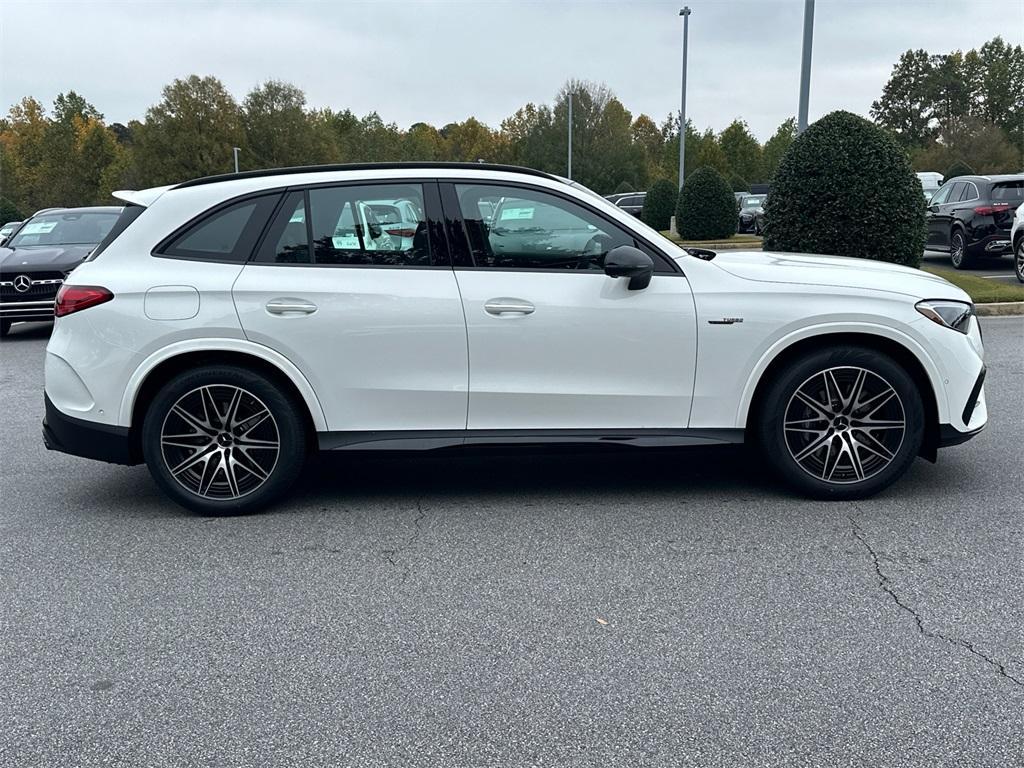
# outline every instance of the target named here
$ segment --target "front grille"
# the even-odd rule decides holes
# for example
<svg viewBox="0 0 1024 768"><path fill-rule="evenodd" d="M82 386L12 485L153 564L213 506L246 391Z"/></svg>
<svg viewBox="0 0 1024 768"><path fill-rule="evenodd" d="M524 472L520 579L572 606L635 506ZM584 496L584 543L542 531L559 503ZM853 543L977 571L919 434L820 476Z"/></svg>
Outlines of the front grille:
<svg viewBox="0 0 1024 768"><path fill-rule="evenodd" d="M0 277L0 301L28 301L55 298L65 275L62 272L45 272L41 273L23 273L5 274ZM21 274L30 279L34 282L26 291L19 291L14 286L15 281Z"/></svg>

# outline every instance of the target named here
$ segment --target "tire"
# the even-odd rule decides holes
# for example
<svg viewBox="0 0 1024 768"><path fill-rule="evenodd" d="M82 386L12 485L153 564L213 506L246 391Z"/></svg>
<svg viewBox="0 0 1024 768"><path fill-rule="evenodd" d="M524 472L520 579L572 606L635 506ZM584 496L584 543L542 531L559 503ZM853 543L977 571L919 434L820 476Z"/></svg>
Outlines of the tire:
<svg viewBox="0 0 1024 768"><path fill-rule="evenodd" d="M204 366L178 375L160 389L147 409L143 423L142 444L144 459L157 485L177 503L200 514L216 516L244 514L261 510L283 496L299 476L306 457L306 429L297 404L278 386L256 372L235 366Z"/></svg>
<svg viewBox="0 0 1024 768"><path fill-rule="evenodd" d="M918 454L924 437L924 409L916 384L904 368L886 355L870 349L853 346L839 346L811 353L786 366L769 385L756 419L757 438L765 458L793 488L812 498L841 500L865 498L879 492L903 475ZM854 395L859 382L860 396ZM902 420L902 428L893 425Z"/></svg>
<svg viewBox="0 0 1024 768"><path fill-rule="evenodd" d="M973 266L973 259L968 252L966 240L964 233L960 229L956 229L951 233L950 244L950 254L953 267L958 270L969 268Z"/></svg>
<svg viewBox="0 0 1024 768"><path fill-rule="evenodd" d="M1024 283L1024 237L1021 237L1016 244L1014 256L1016 278L1019 282Z"/></svg>
<svg viewBox="0 0 1024 768"><path fill-rule="evenodd" d="M12 325L12 321L8 319L2 319L0 322L0 338L7 336L9 332Z"/></svg>

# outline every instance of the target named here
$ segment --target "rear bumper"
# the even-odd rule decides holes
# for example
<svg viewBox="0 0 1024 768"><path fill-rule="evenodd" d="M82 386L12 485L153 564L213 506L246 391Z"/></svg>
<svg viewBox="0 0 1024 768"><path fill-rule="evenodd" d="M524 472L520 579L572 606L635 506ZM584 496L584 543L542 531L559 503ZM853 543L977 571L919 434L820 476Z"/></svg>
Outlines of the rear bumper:
<svg viewBox="0 0 1024 768"><path fill-rule="evenodd" d="M973 254L980 255L1002 255L1012 253L1012 244L1010 238L1010 233L1008 230L998 232L980 237L968 246L968 251Z"/></svg>
<svg viewBox="0 0 1024 768"><path fill-rule="evenodd" d="M133 445L130 428L95 423L75 418L62 413L53 405L48 396L44 395L45 405L45 415L43 423L43 440L47 449L81 457L117 464L132 465L141 463L141 459Z"/></svg>

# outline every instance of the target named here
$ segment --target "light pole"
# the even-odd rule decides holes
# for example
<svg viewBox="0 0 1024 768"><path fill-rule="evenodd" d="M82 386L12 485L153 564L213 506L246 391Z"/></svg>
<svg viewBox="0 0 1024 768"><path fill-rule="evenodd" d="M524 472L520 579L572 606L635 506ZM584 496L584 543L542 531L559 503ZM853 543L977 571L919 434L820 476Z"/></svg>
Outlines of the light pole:
<svg viewBox="0 0 1024 768"><path fill-rule="evenodd" d="M233 147L234 172L237 173L239 172L239 157L240 147Z"/></svg>
<svg viewBox="0 0 1024 768"><path fill-rule="evenodd" d="M682 188L684 180L685 158L686 116L687 57L688 39L688 21L691 10L687 6L678 11L683 18L682 74L681 91L681 104L679 134L680 145L679 154L679 187Z"/></svg>
<svg viewBox="0 0 1024 768"><path fill-rule="evenodd" d="M808 115L811 57L813 30L814 0L805 0L801 74L799 104L797 134L801 133L808 127Z"/></svg>
<svg viewBox="0 0 1024 768"><path fill-rule="evenodd" d="M567 179L572 180L572 148L573 126L573 96L571 90L568 95L568 149L567 172Z"/></svg>

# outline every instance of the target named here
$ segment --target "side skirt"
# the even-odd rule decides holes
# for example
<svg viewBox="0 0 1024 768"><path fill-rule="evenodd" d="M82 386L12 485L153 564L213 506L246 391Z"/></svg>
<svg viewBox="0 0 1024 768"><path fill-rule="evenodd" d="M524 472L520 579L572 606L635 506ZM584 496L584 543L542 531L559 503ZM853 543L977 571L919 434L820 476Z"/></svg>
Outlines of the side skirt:
<svg viewBox="0 0 1024 768"><path fill-rule="evenodd" d="M744 429L611 429L475 430L397 431L347 431L318 433L318 442L320 450L428 450L467 445L541 445L564 444L594 445L599 444L642 447L672 447L735 444L744 443Z"/></svg>

